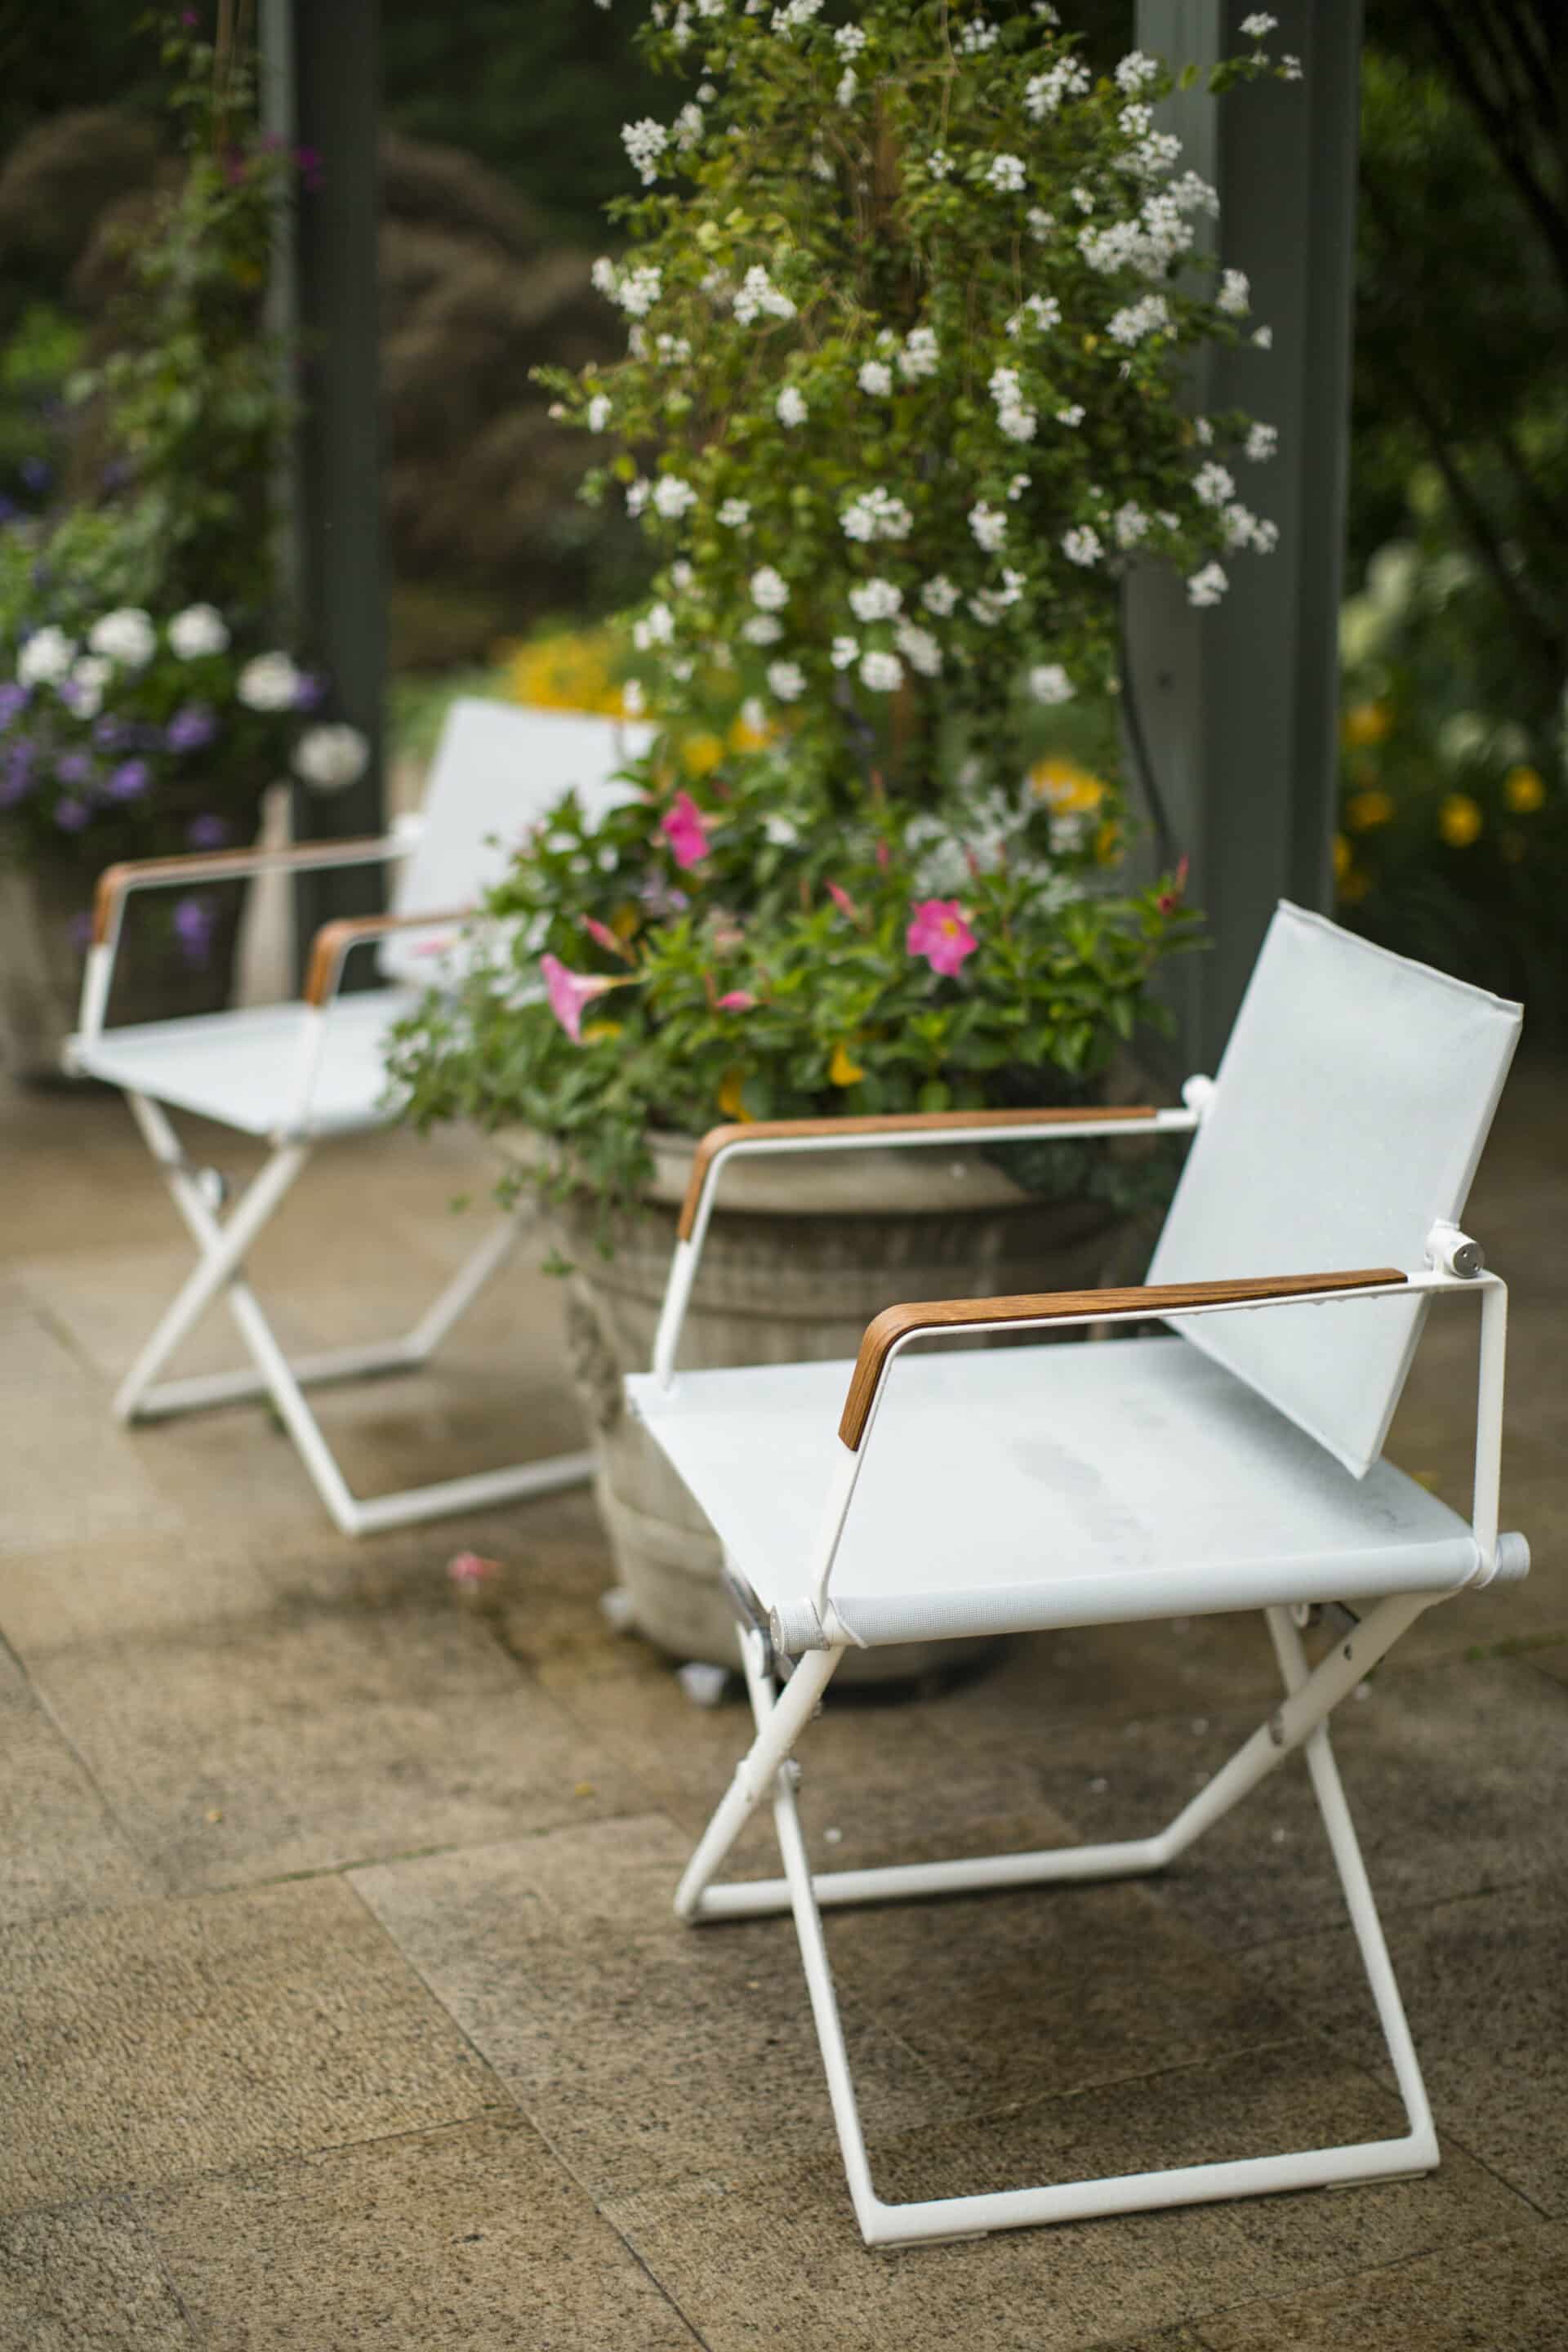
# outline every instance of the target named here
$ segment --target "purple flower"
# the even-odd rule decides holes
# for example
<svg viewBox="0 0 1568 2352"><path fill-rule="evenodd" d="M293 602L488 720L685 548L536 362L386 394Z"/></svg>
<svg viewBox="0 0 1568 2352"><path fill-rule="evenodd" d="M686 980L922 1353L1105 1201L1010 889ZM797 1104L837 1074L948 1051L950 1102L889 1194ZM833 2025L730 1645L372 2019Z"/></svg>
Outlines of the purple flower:
<svg viewBox="0 0 1568 2352"><path fill-rule="evenodd" d="M0 729L8 728L26 708L28 700L28 690L16 683L0 683Z"/></svg>
<svg viewBox="0 0 1568 2352"><path fill-rule="evenodd" d="M89 754L81 751L68 751L59 755L55 763L55 775L59 782L74 788L85 787L92 782L94 776L94 764Z"/></svg>
<svg viewBox="0 0 1568 2352"><path fill-rule="evenodd" d="M300 672L294 694L294 708L303 711L314 710L321 703L326 693L326 679L318 674Z"/></svg>
<svg viewBox="0 0 1568 2352"><path fill-rule="evenodd" d="M301 146L295 151L294 159L307 190L313 193L319 191L322 184L321 161L320 151L310 146Z"/></svg>
<svg viewBox="0 0 1568 2352"><path fill-rule="evenodd" d="M96 748L106 753L111 754L127 747L130 740L130 731L122 720L113 715L105 715L97 720L93 728L93 741Z"/></svg>
<svg viewBox="0 0 1568 2352"><path fill-rule="evenodd" d="M222 846L230 838L228 823L218 814L198 814L187 825L187 841L194 849L213 849Z"/></svg>
<svg viewBox="0 0 1568 2352"><path fill-rule="evenodd" d="M215 713L205 706L194 703L176 712L167 727L165 740L170 750L180 752L201 750L212 742L217 732L217 722Z"/></svg>
<svg viewBox="0 0 1568 2352"><path fill-rule="evenodd" d="M205 900L195 897L184 897L176 901L173 913L173 926L182 952L190 963L200 966L207 961L212 943L213 918Z"/></svg>
<svg viewBox="0 0 1568 2352"><path fill-rule="evenodd" d="M47 490L52 478L52 471L47 460L35 457L24 460L19 469L21 479L25 487L35 495L39 495Z"/></svg>
<svg viewBox="0 0 1568 2352"><path fill-rule="evenodd" d="M79 832L90 822L91 808L83 801L69 796L60 799L57 803L53 814L58 827L71 833Z"/></svg>
<svg viewBox="0 0 1568 2352"><path fill-rule="evenodd" d="M25 798L31 787L32 778L30 761L25 747L19 747L12 755L0 780L0 808L13 807Z"/></svg>
<svg viewBox="0 0 1568 2352"><path fill-rule="evenodd" d="M151 771L147 762L139 759L132 759L121 763L111 772L107 782L107 794L113 801L125 802L138 799L145 793L151 780Z"/></svg>

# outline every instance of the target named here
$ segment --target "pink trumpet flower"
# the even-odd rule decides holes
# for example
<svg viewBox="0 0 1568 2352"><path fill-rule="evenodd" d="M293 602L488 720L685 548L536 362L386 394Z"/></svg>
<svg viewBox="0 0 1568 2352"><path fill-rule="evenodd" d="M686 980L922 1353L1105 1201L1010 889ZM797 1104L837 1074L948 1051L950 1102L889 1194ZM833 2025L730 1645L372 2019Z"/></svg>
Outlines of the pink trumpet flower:
<svg viewBox="0 0 1568 2352"><path fill-rule="evenodd" d="M744 990L732 990L718 997L716 1001L716 1010L727 1012L744 1012L754 1008L758 1001L752 993Z"/></svg>
<svg viewBox="0 0 1568 2352"><path fill-rule="evenodd" d="M626 961L626 951L622 942L609 927L592 916L584 916L582 925L591 939L607 951Z"/></svg>
<svg viewBox="0 0 1568 2352"><path fill-rule="evenodd" d="M910 954L925 956L933 971L942 976L953 976L978 944L958 901L931 898L913 906L905 944Z"/></svg>
<svg viewBox="0 0 1568 2352"><path fill-rule="evenodd" d="M575 1042L580 1042L584 1008L595 998L610 990L616 984L606 977L574 972L548 952L541 959L551 1009L566 1034Z"/></svg>
<svg viewBox="0 0 1568 2352"><path fill-rule="evenodd" d="M842 887L832 881L828 881L826 886L828 894L841 913L851 921L858 921L858 911L854 901Z"/></svg>
<svg viewBox="0 0 1568 2352"><path fill-rule="evenodd" d="M701 862L708 856L709 845L706 822L689 792L681 791L660 820L660 825L679 866L687 869Z"/></svg>

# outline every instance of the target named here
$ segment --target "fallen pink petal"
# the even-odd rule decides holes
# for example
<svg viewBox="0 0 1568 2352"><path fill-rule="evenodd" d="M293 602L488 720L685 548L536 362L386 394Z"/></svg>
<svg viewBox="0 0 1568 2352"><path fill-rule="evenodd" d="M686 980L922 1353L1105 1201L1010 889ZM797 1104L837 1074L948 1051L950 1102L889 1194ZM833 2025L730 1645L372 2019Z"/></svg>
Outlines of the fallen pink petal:
<svg viewBox="0 0 1568 2352"><path fill-rule="evenodd" d="M967 956L975 950L978 941L964 916L960 901L932 898L919 903L911 908L911 919L906 935L906 946L910 954L924 956L934 971L942 976L955 976Z"/></svg>
<svg viewBox="0 0 1568 2352"><path fill-rule="evenodd" d="M458 1554L448 1561L447 1572L452 1582L460 1586L476 1586L501 1574L500 1562L469 1551Z"/></svg>

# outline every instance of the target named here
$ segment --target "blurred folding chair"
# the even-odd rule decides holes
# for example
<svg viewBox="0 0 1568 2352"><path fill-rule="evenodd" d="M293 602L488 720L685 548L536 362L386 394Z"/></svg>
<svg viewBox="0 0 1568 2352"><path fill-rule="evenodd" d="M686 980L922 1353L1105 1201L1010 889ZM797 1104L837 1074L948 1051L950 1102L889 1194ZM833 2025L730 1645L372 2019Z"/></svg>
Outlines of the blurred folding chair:
<svg viewBox="0 0 1568 2352"><path fill-rule="evenodd" d="M1429 2108L1328 1738L1327 1717L1426 1607L1454 1592L1527 1572L1525 1540L1498 1531L1506 1289L1458 1225L1520 1030L1519 1008L1373 947L1285 904L1274 918L1216 1080L1190 1079L1182 1109L965 1114L718 1129L699 1150L650 1373L627 1381L630 1402L721 1534L757 1732L679 1888L677 1912L697 1921L793 1910L855 2209L867 2242L890 2245L1148 2208L1426 2172L1438 2161ZM1161 1871L1299 1748L1305 1756L1408 2118L1405 2137L1001 2193L889 2205L873 2189L822 1936L819 1906ZM973 1860L814 1874L797 1820L791 1756L847 1647L1253 1609L1265 1611L1285 1690L1280 1704L1221 1771L1156 1834L1126 1842ZM721 1171L739 1153L1118 1135L1142 1130L1194 1137L1145 1287L894 1307L871 1322L856 1361L678 1373L679 1335ZM1480 1293L1480 1370L1473 1506L1468 1522L1378 1457L1431 1298ZM1153 1322L1170 1330L1091 1347L982 1347L910 1354L919 1339ZM719 1885L714 1877L753 1809L772 1801L784 1879ZM1328 1652L1310 1667L1298 1631L1310 1604L1342 1604Z"/></svg>
<svg viewBox="0 0 1568 2352"><path fill-rule="evenodd" d="M456 927L501 873L525 831L571 786L592 807L625 795L616 773L647 735L607 719L462 699L449 712L430 773L421 818L384 838L152 859L110 867L100 879L78 1034L67 1051L70 1067L121 1087L196 1246L199 1262L126 1377L113 1403L117 1418L131 1423L269 1394L338 1528L353 1536L550 1490L590 1475L591 1455L570 1454L366 1499L352 1494L303 1392L308 1386L422 1365L512 1250L519 1222L504 1218L406 1336L289 1361L245 1276L245 1256L319 1146L387 1127L386 1034L452 966ZM327 923L314 940L302 998L285 1003L137 1025L104 1027L127 898L142 889L381 862L397 864L392 913ZM169 1112L188 1112L269 1142L269 1157L225 1219L222 1180L186 1159ZM255 1370L160 1381L157 1376L209 1303L225 1297ZM376 945L380 986L340 995L344 960L362 942Z"/></svg>

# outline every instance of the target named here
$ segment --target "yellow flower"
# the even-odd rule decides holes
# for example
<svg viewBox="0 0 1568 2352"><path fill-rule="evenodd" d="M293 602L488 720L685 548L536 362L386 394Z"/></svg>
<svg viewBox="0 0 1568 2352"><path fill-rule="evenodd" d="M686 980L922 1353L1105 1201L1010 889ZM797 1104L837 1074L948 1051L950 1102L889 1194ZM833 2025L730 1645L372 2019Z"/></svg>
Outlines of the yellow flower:
<svg viewBox="0 0 1568 2352"><path fill-rule="evenodd" d="M1508 807L1516 814L1531 813L1541 808L1545 799L1545 788L1540 773L1531 766L1518 765L1508 770L1503 781L1503 790Z"/></svg>
<svg viewBox="0 0 1568 2352"><path fill-rule="evenodd" d="M1094 855L1097 862L1105 865L1113 862L1119 853L1121 840L1121 827L1113 822L1107 821L1097 829L1094 841Z"/></svg>
<svg viewBox="0 0 1568 2352"><path fill-rule="evenodd" d="M728 740L731 748L738 751L756 751L764 748L773 739L774 731L771 726L760 732L747 725L742 719L737 718L730 729Z"/></svg>
<svg viewBox="0 0 1568 2352"><path fill-rule="evenodd" d="M1345 822L1351 832L1367 832L1389 822L1396 813L1396 804L1392 795L1384 791L1373 789L1360 791L1350 797L1345 808Z"/></svg>
<svg viewBox="0 0 1568 2352"><path fill-rule="evenodd" d="M584 1026L581 1032L581 1042L587 1044L616 1038L623 1034L624 1024L617 1021L601 1021Z"/></svg>
<svg viewBox="0 0 1568 2352"><path fill-rule="evenodd" d="M836 1048L829 1067L828 1075L830 1082L837 1087L847 1087L857 1083L864 1077L866 1072L851 1057L845 1045L841 1041Z"/></svg>
<svg viewBox="0 0 1568 2352"><path fill-rule="evenodd" d="M1342 904L1356 904L1366 897L1371 887L1369 877L1359 868L1350 867L1340 878L1338 895Z"/></svg>
<svg viewBox="0 0 1568 2352"><path fill-rule="evenodd" d="M1357 749L1383 741L1391 733L1394 724L1393 713L1385 703L1372 701L1354 705L1344 711L1342 721L1342 739L1347 748Z"/></svg>
<svg viewBox="0 0 1568 2352"><path fill-rule="evenodd" d="M730 1119L750 1124L752 1116L746 1109L742 1099L742 1090L745 1078L745 1070L740 1066L732 1066L725 1074L717 1094L717 1106Z"/></svg>
<svg viewBox="0 0 1568 2352"><path fill-rule="evenodd" d="M1072 761L1064 757L1050 757L1037 763L1028 772L1028 783L1036 797L1047 801L1054 814L1061 815L1089 813L1098 808L1105 797L1107 788L1101 781Z"/></svg>
<svg viewBox="0 0 1568 2352"><path fill-rule="evenodd" d="M611 676L609 638L605 632L577 634L565 633L514 646L504 656L508 694L512 700L532 707L619 716L622 711L621 689Z"/></svg>
<svg viewBox="0 0 1568 2352"><path fill-rule="evenodd" d="M1333 838L1332 848L1333 871L1336 880L1342 883L1351 866L1352 854L1350 843L1342 834L1336 833Z"/></svg>
<svg viewBox="0 0 1568 2352"><path fill-rule="evenodd" d="M1482 828L1482 812L1473 798L1467 794L1456 793L1446 796L1439 807L1437 824L1440 836L1449 846L1462 847L1468 845L1476 839Z"/></svg>
<svg viewBox="0 0 1568 2352"><path fill-rule="evenodd" d="M703 732L689 736L681 746L682 761L689 774L699 779L713 771L723 760L725 748L721 740L712 733Z"/></svg>

